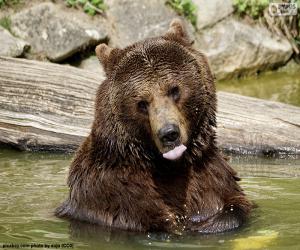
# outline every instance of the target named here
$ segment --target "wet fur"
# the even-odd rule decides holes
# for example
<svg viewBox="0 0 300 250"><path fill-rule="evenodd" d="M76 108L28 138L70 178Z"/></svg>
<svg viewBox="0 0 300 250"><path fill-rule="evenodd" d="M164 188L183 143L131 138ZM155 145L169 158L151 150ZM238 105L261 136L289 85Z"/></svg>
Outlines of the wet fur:
<svg viewBox="0 0 300 250"><path fill-rule="evenodd" d="M227 231L238 227L244 223L252 207L237 183L238 177L218 150L215 143L216 111L216 98L214 80L204 55L193 49L180 23L175 21L165 36L145 40L123 49L108 49L105 45L98 47L98 55L108 77L99 87L95 104L95 117L91 132L76 154L70 168L68 183L70 190L69 197L56 211L56 216L74 219L111 227L137 231L157 231L178 232L184 230L212 233ZM152 85L151 78L154 74L162 83L160 90L176 81L181 84L180 87L185 90L180 103L176 106L186 120L187 134L187 150L179 161L173 162L164 159L155 145L147 116L139 114L132 103L139 99L139 95L145 95Z"/></svg>

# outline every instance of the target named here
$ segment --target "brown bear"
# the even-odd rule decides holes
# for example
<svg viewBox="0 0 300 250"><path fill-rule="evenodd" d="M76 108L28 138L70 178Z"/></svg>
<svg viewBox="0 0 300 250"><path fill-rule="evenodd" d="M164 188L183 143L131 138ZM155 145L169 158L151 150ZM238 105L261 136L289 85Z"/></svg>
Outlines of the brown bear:
<svg viewBox="0 0 300 250"><path fill-rule="evenodd" d="M180 20L173 20L166 35L147 39L122 49L113 49L102 43L96 49L96 53L106 72L106 79L99 87L96 98L94 120L90 134L77 152L70 168L68 183L70 190L68 199L55 211L58 216L121 229L140 231L164 231L176 233L186 230L208 233L216 233L234 229L243 224L248 216L252 206L237 183L239 179L217 148L215 139L216 115L216 97L214 79L205 56L193 48Z"/></svg>

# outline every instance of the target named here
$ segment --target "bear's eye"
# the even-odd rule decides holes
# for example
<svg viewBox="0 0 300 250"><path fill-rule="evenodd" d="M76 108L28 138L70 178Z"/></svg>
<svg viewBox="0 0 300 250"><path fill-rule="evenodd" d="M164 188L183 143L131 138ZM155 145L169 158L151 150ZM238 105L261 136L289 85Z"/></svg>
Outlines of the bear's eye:
<svg viewBox="0 0 300 250"><path fill-rule="evenodd" d="M139 101L137 105L138 106L138 110L144 113L147 113L148 109L148 102L146 101Z"/></svg>
<svg viewBox="0 0 300 250"><path fill-rule="evenodd" d="M172 87L168 92L168 95L176 102L179 100L180 96L180 91L178 86L174 86L176 87Z"/></svg>

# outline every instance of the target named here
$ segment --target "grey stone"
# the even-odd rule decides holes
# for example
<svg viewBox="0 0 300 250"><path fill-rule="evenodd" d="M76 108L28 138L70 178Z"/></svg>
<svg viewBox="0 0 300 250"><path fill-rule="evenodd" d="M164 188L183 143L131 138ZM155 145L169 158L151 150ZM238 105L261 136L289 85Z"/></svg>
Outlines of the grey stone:
<svg viewBox="0 0 300 250"><path fill-rule="evenodd" d="M300 64L294 61L295 60L290 60L286 65L278 69L279 72L283 72L285 73L292 74L299 73L300 71Z"/></svg>
<svg viewBox="0 0 300 250"><path fill-rule="evenodd" d="M75 53L86 46L98 43L106 38L106 29L100 23L98 26L92 25L89 26L85 21L74 16L74 12L64 11L57 6L51 3L43 3L24 10L16 14L11 17L11 29L16 35L30 43L32 48L31 52L34 54L40 54L44 55L49 59L53 61L60 61Z"/></svg>
<svg viewBox="0 0 300 250"><path fill-rule="evenodd" d="M168 29L170 23L174 18L179 16L170 8L172 7L166 5L164 0L138 0L140 1L132 0L107 0L106 3L108 4L109 8L107 12L107 16L111 24L112 28L110 44L115 47L125 47L137 41L150 37L158 36L164 34ZM193 39L193 27L189 22L185 21L185 23L188 29L191 39Z"/></svg>
<svg viewBox="0 0 300 250"><path fill-rule="evenodd" d="M25 50L29 48L29 44L26 42L20 39L16 38L10 34L7 30L1 27L0 28L0 45L1 43L0 50L0 56L17 57L22 55Z"/></svg>
<svg viewBox="0 0 300 250"><path fill-rule="evenodd" d="M293 53L291 45L285 38L281 38L272 34L265 28L258 24L251 25L241 21L233 17L229 17L210 28L202 30L196 37L196 47L204 52L208 58L214 73L219 80L236 76L245 75L249 75L272 68L286 63Z"/></svg>
<svg viewBox="0 0 300 250"><path fill-rule="evenodd" d="M197 14L197 28L200 29L205 28L203 27L211 26L221 20L233 13L234 9L232 4L232 0L208 0L210 1L204 0L193 0L193 1L196 5L198 9Z"/></svg>

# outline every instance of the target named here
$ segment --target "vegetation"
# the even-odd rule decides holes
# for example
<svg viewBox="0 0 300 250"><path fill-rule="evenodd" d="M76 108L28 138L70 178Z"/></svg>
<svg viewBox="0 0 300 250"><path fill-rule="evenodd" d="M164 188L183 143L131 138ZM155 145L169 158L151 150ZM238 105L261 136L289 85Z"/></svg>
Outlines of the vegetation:
<svg viewBox="0 0 300 250"><path fill-rule="evenodd" d="M5 29L6 29L11 32L11 21L9 17L4 17L0 19L0 26L4 28Z"/></svg>
<svg viewBox="0 0 300 250"><path fill-rule="evenodd" d="M244 15L250 16L255 19L260 18L264 22L271 32L275 33L280 36L285 36L290 42L296 55L296 59L300 57L300 0L291 1L296 3L298 7L298 11L297 15L285 16L273 16L267 11L270 1L268 0L233 0L233 4L235 8L236 13L237 13L241 16L246 16Z"/></svg>
<svg viewBox="0 0 300 250"><path fill-rule="evenodd" d="M107 9L107 5L104 2L104 0L65 0L67 6L71 7L80 8L84 10L84 12L92 16L96 15L97 13L101 14Z"/></svg>
<svg viewBox="0 0 300 250"><path fill-rule="evenodd" d="M12 6L20 3L20 0L0 0L0 8L4 7L5 6L11 7Z"/></svg>
<svg viewBox="0 0 300 250"><path fill-rule="evenodd" d="M261 16L262 16L264 9L269 5L270 1L268 0L234 0L233 3L237 13L241 15L248 15L256 19Z"/></svg>
<svg viewBox="0 0 300 250"><path fill-rule="evenodd" d="M197 17L197 6L191 1L193 0L167 0L167 2L166 3L172 7L177 13L184 16L196 27Z"/></svg>

